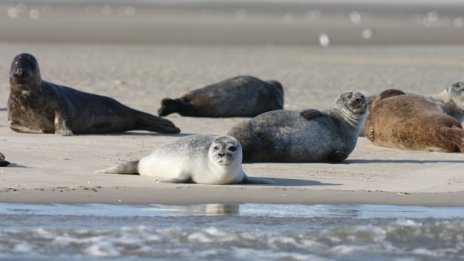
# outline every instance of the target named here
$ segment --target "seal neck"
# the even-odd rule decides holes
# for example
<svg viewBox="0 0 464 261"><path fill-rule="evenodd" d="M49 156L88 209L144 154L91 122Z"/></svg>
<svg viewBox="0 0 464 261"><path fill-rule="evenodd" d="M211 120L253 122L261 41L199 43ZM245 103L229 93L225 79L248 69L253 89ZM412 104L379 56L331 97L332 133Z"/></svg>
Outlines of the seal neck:
<svg viewBox="0 0 464 261"><path fill-rule="evenodd" d="M333 108L329 109L329 113L330 115L339 119L345 122L350 126L358 130L359 131L365 119L366 114L365 112L361 114L356 114L344 107L340 108Z"/></svg>

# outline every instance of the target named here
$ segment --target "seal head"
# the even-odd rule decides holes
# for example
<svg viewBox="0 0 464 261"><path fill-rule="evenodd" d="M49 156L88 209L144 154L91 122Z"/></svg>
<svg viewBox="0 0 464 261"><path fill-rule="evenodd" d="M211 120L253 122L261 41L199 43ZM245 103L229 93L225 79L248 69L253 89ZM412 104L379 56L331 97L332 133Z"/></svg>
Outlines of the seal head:
<svg viewBox="0 0 464 261"><path fill-rule="evenodd" d="M359 124L360 119L362 119L365 114L367 110L367 101L364 95L360 92L350 91L351 92L346 92L340 95L339 97L335 102L333 109L339 111L339 116L341 116L352 126L362 126L362 124Z"/></svg>
<svg viewBox="0 0 464 261"><path fill-rule="evenodd" d="M23 53L16 56L13 60L11 65L10 74L10 86L13 88L17 86L29 86L31 87L40 85L41 80L40 69L37 61L33 55L27 53Z"/></svg>
<svg viewBox="0 0 464 261"><path fill-rule="evenodd" d="M241 164L242 160L241 146L239 142L235 138L228 136L221 136L214 140L209 148L209 152L208 154L211 162L213 162L219 166L227 166L238 163Z"/></svg>

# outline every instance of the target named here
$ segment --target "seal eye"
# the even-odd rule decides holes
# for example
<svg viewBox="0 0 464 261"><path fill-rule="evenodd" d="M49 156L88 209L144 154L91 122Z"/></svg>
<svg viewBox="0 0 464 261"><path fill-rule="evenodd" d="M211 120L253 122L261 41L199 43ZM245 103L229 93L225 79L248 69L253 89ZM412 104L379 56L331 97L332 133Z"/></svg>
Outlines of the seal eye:
<svg viewBox="0 0 464 261"><path fill-rule="evenodd" d="M215 150L219 150L219 147L218 146L214 146L213 149Z"/></svg>
<svg viewBox="0 0 464 261"><path fill-rule="evenodd" d="M237 147L233 146L229 147L228 149L233 152L237 151Z"/></svg>
<svg viewBox="0 0 464 261"><path fill-rule="evenodd" d="M16 65L20 62L17 60L15 60L14 63Z"/></svg>

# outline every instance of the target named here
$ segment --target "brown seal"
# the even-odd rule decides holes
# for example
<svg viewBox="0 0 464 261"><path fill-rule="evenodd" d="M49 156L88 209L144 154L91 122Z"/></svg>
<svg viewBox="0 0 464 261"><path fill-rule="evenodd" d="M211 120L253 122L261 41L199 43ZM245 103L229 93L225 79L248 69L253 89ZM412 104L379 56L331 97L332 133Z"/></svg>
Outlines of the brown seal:
<svg viewBox="0 0 464 261"><path fill-rule="evenodd" d="M417 150L447 152L464 152L464 131L459 121L438 109L435 104L420 96L408 94L393 95L392 96L381 93L380 97L385 97L376 100L370 112L365 124L365 134L374 144L385 147L412 150Z"/></svg>
<svg viewBox="0 0 464 261"><path fill-rule="evenodd" d="M161 117L176 112L183 116L206 117L252 117L268 111L283 109L284 97L284 92L281 84L277 81L263 81L257 78L250 76L238 76L194 90L176 99L165 98L161 101L161 108L157 111Z"/></svg>
<svg viewBox="0 0 464 261"><path fill-rule="evenodd" d="M279 110L264 113L234 126L227 134L237 138L242 145L244 162L325 162L336 163L344 161L355 147L361 127L364 121L367 105L365 97L360 92L347 92L340 95L336 101L330 108L323 110L309 109L301 111Z"/></svg>
<svg viewBox="0 0 464 261"><path fill-rule="evenodd" d="M0 167L1 167L7 166L11 163L5 160L5 156L1 153L0 154Z"/></svg>
<svg viewBox="0 0 464 261"><path fill-rule="evenodd" d="M10 93L8 101L8 116L10 128L16 132L37 133L52 133L64 135L99 133L118 133L133 130L144 130L162 133L179 133L180 131L171 121L130 108L109 97L83 92L67 87L55 84L42 80L38 63L34 56L24 53L16 56L12 63L10 73Z"/></svg>

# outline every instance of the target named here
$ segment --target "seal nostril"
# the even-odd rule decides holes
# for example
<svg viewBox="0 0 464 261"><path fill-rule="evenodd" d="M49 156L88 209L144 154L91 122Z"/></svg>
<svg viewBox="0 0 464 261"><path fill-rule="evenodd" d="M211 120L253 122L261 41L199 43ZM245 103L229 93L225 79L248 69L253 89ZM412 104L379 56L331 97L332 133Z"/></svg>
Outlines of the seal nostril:
<svg viewBox="0 0 464 261"><path fill-rule="evenodd" d="M18 68L15 73L15 75L20 76L24 75L23 74L23 70L20 68Z"/></svg>
<svg viewBox="0 0 464 261"><path fill-rule="evenodd" d="M218 154L221 158L225 156L225 153L218 153Z"/></svg>

